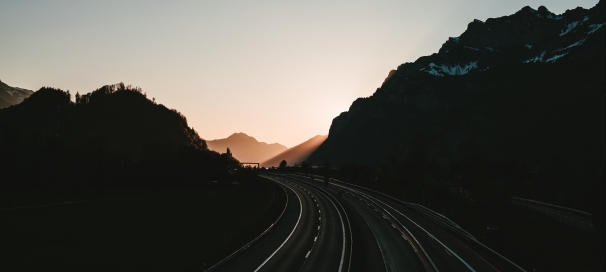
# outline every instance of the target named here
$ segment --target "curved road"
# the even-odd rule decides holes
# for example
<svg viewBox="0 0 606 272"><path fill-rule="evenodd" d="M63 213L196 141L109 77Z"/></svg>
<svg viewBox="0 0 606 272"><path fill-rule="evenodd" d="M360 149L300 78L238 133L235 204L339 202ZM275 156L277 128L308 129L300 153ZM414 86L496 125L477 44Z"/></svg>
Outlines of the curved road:
<svg viewBox="0 0 606 272"><path fill-rule="evenodd" d="M343 200L352 203L365 219L373 231L385 226L391 226L395 229L394 225L406 229L415 238L431 260L437 271L523 271L523 269L467 237L446 230L438 225L435 221L420 213L412 211L406 203L398 201L380 193L353 185L331 180L329 188L337 195L340 190L345 192ZM393 261L392 256L405 256L391 247L381 246L382 252L388 271L398 271L407 270L420 271L425 270L421 267L406 264L405 268ZM405 247L404 239L397 241L392 238L384 238L377 235L377 243L382 244L398 243L401 247ZM380 213L382 218L384 213L388 213L388 218L381 221L376 219ZM369 200L378 205L377 210L369 207ZM304 182L310 180L297 175L292 176ZM320 179L315 179L316 184L321 184ZM383 238L389 240L382 242ZM375 216L371 215L374 211Z"/></svg>
<svg viewBox="0 0 606 272"><path fill-rule="evenodd" d="M220 271L348 271L343 269L348 267L349 260L347 256L343 230L346 222L342 222L342 214L326 195L311 186L297 183L279 176L263 176L284 188L288 196L288 204L283 218L266 236L222 267Z"/></svg>
<svg viewBox="0 0 606 272"><path fill-rule="evenodd" d="M354 185L332 180L327 188L317 177L294 174L274 174L262 176L285 188L288 198L288 203L283 218L269 233L243 253L237 256L221 267L222 271L406 271L525 271L516 265L478 242L455 224L444 217L417 204L406 203L377 192Z"/></svg>

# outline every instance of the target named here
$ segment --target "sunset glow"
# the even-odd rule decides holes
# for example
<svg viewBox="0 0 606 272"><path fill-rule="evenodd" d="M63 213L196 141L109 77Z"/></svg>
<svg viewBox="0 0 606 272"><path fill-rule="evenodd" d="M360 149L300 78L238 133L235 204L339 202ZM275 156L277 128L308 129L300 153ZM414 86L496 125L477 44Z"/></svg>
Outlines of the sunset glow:
<svg viewBox="0 0 606 272"><path fill-rule="evenodd" d="M339 272L370 271L604 271L606 150L606 0L378 0L290 1L268 0L110 0L104 1L70 0L0 0L0 228L0 271L259 271Z"/></svg>
<svg viewBox="0 0 606 272"><path fill-rule="evenodd" d="M158 102L181 111L204 139L224 138L237 131L243 131L267 143L278 142L291 148L313 136L327 134L332 118L345 111L356 98L371 96L391 71L399 65L436 52L448 37L459 36L473 19L483 20L512 13L527 5L536 8L542 4L557 14L572 6L592 7L596 1L497 1L459 0L446 3L419 1L309 1L298 3L286 3L278 1L113 1L93 2L71 1L3 1L0 5L0 34L3 40L0 56L0 78L9 85L35 90L45 85L86 94L104 85L122 82L140 87Z"/></svg>

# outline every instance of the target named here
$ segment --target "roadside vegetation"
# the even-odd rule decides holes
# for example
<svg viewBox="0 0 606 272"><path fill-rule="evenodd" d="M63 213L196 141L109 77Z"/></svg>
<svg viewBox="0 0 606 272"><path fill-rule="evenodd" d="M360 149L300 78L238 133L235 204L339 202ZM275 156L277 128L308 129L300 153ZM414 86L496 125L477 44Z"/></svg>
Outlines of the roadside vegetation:
<svg viewBox="0 0 606 272"><path fill-rule="evenodd" d="M154 99L148 99L141 89L121 84L105 86L85 95L76 94L75 102L71 100L71 94L67 91L45 87L40 89L20 104L0 110L0 194L0 207L14 207L34 203L17 203L25 191L33 198L42 198L42 203L49 203L54 196L69 194L73 201L95 192L100 196L109 191L124 190L128 192L153 188L191 188L205 182L225 179L231 169L238 168L239 162L228 154L221 154L208 150L206 143L187 123L186 118L178 112L156 103Z"/></svg>

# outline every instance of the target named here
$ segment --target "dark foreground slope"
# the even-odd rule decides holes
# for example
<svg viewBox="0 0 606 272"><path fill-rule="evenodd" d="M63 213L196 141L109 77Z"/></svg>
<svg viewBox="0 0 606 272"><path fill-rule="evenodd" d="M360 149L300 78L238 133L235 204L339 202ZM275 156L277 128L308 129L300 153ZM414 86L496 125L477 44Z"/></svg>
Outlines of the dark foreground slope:
<svg viewBox="0 0 606 272"><path fill-rule="evenodd" d="M124 196L122 191L119 197L115 197L57 205L17 209L0 209L0 221L2 245L0 249L2 271L202 271L240 248L263 232L282 212L286 199L283 190L268 181L257 179L241 186L206 189L164 190Z"/></svg>
<svg viewBox="0 0 606 272"><path fill-rule="evenodd" d="M595 7L588 10L578 8L559 15L553 14L543 7L536 10L526 7L511 16L472 22L460 37L450 38L436 54L419 58L416 62L402 64L371 97L357 99L348 110L333 120L328 138L309 159L313 161L330 161L333 165L354 162L379 166L385 162L389 154L403 154L407 148L407 140L413 135L419 135L426 141L429 157L446 165L463 159L465 146L472 145L482 150L491 158L500 161L517 160L532 167L544 165L555 158L569 158L604 162L604 74L605 31L604 2L600 1Z"/></svg>
<svg viewBox="0 0 606 272"><path fill-rule="evenodd" d="M185 117L175 110L171 110L146 98L140 89L119 84L104 87L82 96L76 94L76 103L70 101L70 93L51 88L43 88L33 94L19 105L0 110L0 168L2 189L9 192L21 188L45 191L68 188L75 192L82 188L157 186L190 186L197 182L219 178L227 173L228 167L238 164L234 159L208 150L205 143L192 128L188 126Z"/></svg>

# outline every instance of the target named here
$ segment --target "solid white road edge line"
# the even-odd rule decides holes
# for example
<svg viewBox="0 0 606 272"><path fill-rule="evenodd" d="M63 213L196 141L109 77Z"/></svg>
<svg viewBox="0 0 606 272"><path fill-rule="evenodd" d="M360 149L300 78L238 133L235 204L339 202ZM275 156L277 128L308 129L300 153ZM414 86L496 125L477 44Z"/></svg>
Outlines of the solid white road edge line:
<svg viewBox="0 0 606 272"><path fill-rule="evenodd" d="M343 243L341 259L339 269L338 271L341 272L343 268L344 256L345 252L346 240L344 223L340 212L334 202L325 194L321 191L318 191L322 194L325 195L326 199L328 199L334 207L337 212L339 216L342 227L343 239Z"/></svg>
<svg viewBox="0 0 606 272"><path fill-rule="evenodd" d="M300 203L300 213L297 222L295 226L289 235L286 239L270 256L256 269L253 271L255 272L259 271L274 255L278 252L289 239L292 235L298 226L299 223L302 215L302 203L300 198L298 194L293 189L286 185L291 191L293 191L298 198Z"/></svg>
<svg viewBox="0 0 606 272"><path fill-rule="evenodd" d="M339 268L338 272L342 272L343 268L345 249L346 243L346 239L344 223L342 216L340 212L335 204L323 191L327 193L329 193L327 191L321 188L317 188L321 190L317 190L320 194L324 195L331 203L333 205L339 216L342 227L343 237L343 243L341 259ZM314 201L316 201L315 198ZM320 229L320 227L317 228Z"/></svg>

